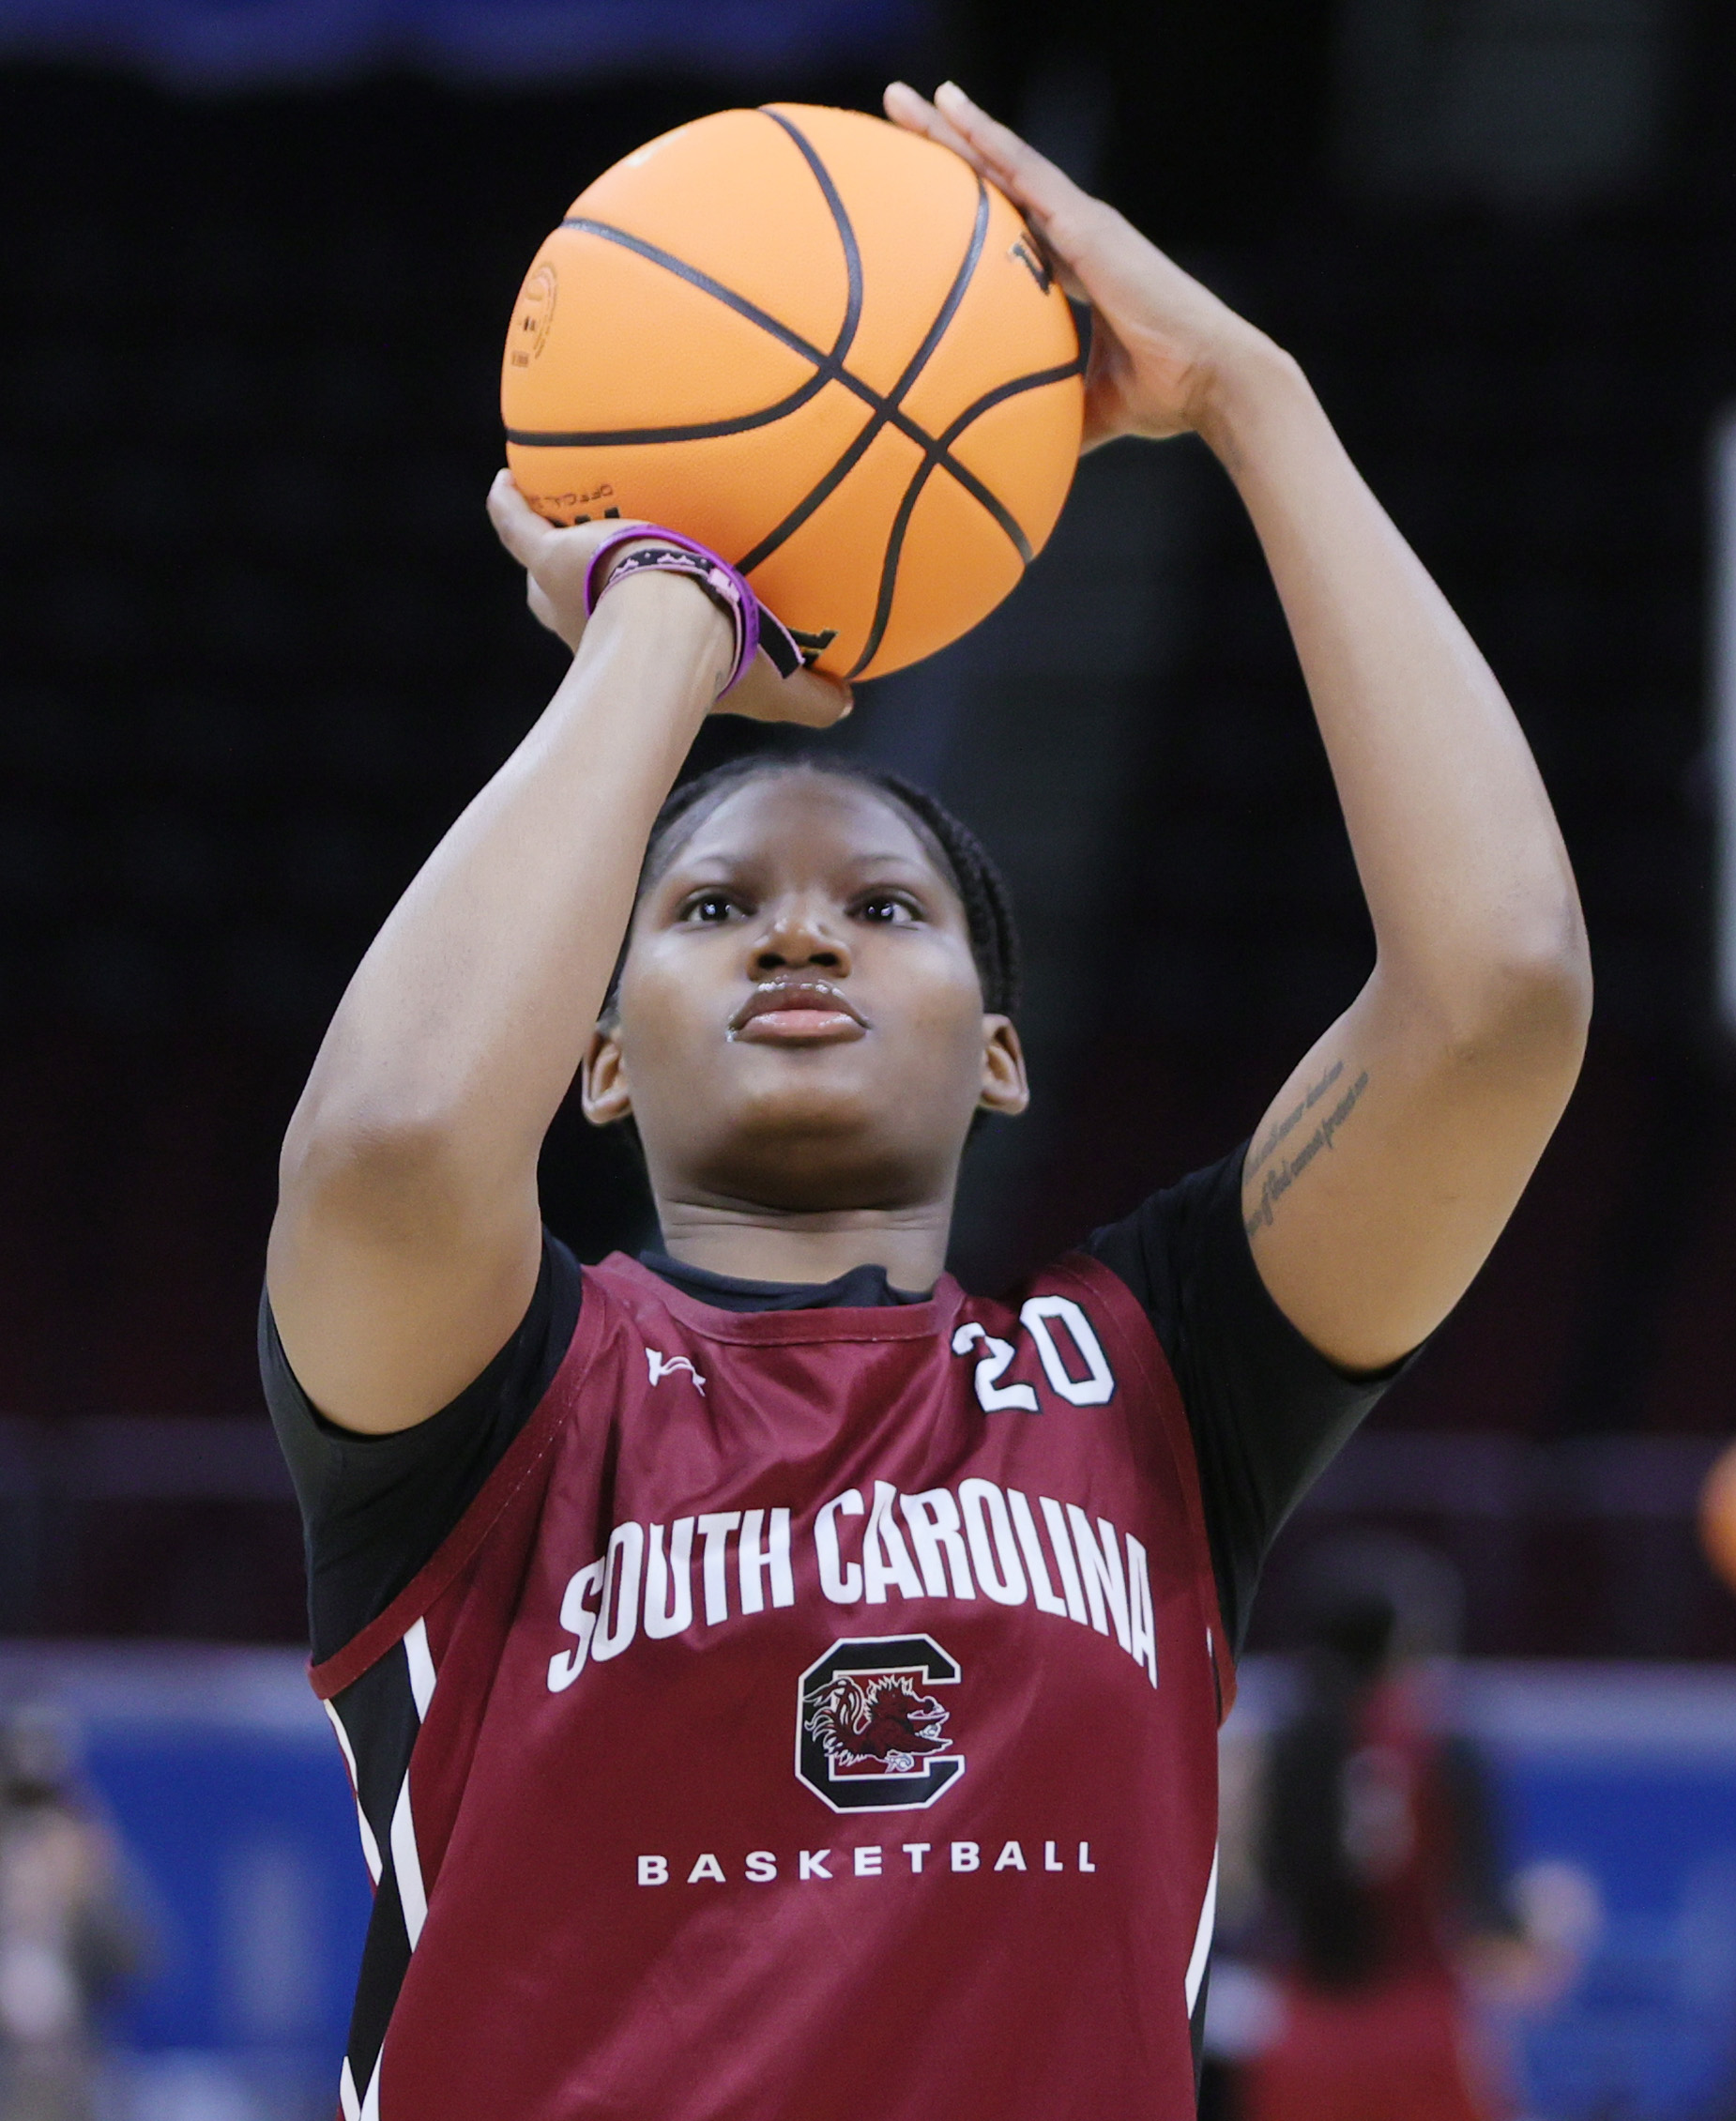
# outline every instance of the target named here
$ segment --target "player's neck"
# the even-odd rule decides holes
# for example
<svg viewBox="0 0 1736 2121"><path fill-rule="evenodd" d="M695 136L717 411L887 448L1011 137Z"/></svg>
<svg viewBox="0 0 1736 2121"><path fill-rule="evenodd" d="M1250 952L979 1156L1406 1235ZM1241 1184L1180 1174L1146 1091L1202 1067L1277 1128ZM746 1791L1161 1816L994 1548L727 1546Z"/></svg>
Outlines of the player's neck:
<svg viewBox="0 0 1736 2121"><path fill-rule="evenodd" d="M660 1198L657 1203L664 1250L677 1260L721 1274L754 1280L820 1285L867 1264L883 1267L892 1287L906 1291L929 1290L944 1268L951 1221L951 1198L893 1209L782 1211L756 1205L687 1201Z"/></svg>

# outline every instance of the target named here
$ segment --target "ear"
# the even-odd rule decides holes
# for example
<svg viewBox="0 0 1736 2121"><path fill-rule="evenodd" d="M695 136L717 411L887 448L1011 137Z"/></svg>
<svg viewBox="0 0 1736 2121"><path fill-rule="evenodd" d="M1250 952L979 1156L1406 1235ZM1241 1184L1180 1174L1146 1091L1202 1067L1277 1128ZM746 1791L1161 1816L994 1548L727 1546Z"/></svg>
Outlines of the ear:
<svg viewBox="0 0 1736 2121"><path fill-rule="evenodd" d="M1029 1089L1019 1034L1011 1020L1005 1016L992 1015L983 1016L984 1050L978 1108L1014 1118L1024 1112L1029 1104Z"/></svg>
<svg viewBox="0 0 1736 2121"><path fill-rule="evenodd" d="M617 1123L632 1116L632 1101L618 1036L615 1027L600 1024L593 1031L580 1071L581 1106L587 1122L602 1127Z"/></svg>

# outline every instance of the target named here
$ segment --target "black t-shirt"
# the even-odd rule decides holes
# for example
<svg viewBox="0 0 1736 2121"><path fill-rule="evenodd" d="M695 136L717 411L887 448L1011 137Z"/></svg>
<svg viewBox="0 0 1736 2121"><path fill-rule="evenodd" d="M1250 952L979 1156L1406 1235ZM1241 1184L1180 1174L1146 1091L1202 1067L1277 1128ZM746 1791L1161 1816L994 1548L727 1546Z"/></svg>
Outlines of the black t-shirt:
<svg viewBox="0 0 1736 2121"><path fill-rule="evenodd" d="M1264 1557L1285 1518L1397 1374L1349 1379L1316 1350L1278 1310L1254 1265L1240 1205L1243 1146L1092 1234L1083 1248L1119 1274L1145 1308L1176 1375L1195 1445L1204 1511L1226 1627L1239 1650ZM542 1397L571 1341L582 1297L581 1271L568 1247L545 1233L539 1282L521 1327L470 1386L428 1421L387 1436L363 1435L337 1427L312 1406L290 1369L268 1308L262 1305L260 1341L264 1390L304 1514L313 1657L327 1658L379 1613L434 1553ZM643 1262L704 1303L732 1310L881 1305L926 1300L891 1288L883 1268L863 1266L826 1285L769 1284L717 1275L648 1251Z"/></svg>

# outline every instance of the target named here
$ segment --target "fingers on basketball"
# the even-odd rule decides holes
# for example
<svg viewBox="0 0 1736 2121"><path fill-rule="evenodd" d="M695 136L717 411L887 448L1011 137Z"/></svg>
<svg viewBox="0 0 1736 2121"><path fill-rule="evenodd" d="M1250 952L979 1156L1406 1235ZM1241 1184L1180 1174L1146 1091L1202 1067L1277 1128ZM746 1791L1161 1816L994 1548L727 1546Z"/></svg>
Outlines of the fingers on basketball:
<svg viewBox="0 0 1736 2121"><path fill-rule="evenodd" d="M738 685L718 702L718 710L759 721L787 723L814 728L830 727L848 715L854 703L850 687L808 669L799 670L786 679L781 677L763 651Z"/></svg>
<svg viewBox="0 0 1736 2121"><path fill-rule="evenodd" d="M896 82L889 84L882 100L889 118L907 130L913 131L956 153L982 175L993 178L996 173L974 145L935 105L907 84Z"/></svg>
<svg viewBox="0 0 1736 2121"><path fill-rule="evenodd" d="M847 717L853 710L853 695L850 688L817 673L804 670L794 674L791 679L776 680L791 717L811 727L829 727Z"/></svg>
<svg viewBox="0 0 1736 2121"><path fill-rule="evenodd" d="M987 173L1018 205L1046 221L1086 201L1087 195L1059 169L1011 130L978 108L955 84L948 82L937 91L936 110L949 127L966 141Z"/></svg>
<svg viewBox="0 0 1736 2121"><path fill-rule="evenodd" d="M1044 262L1073 299L1089 299L1073 262L1090 237L1090 216L1103 206L1010 129L988 117L952 84L942 84L958 122L903 83L891 84L885 100L890 117L958 153L1024 211Z"/></svg>

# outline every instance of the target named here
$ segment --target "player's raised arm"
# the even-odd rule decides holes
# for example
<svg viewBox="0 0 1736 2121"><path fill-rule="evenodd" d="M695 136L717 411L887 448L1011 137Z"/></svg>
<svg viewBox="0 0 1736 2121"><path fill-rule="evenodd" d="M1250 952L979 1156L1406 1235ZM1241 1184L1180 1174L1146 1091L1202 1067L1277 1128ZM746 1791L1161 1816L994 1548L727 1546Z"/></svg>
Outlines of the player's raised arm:
<svg viewBox="0 0 1736 2121"><path fill-rule="evenodd" d="M1111 207L1091 198L950 85L931 105L902 85L888 92L889 114L962 151L1021 206L1067 280L1093 302L1095 328L1088 387L1086 446L1125 434L1201 433L1235 481L1254 521L1281 596L1327 749L1376 931L1377 967L1358 999L1303 1060L1259 1126L1244 1169L1243 1206L1260 1274L1289 1319L1327 1355L1348 1369L1378 1369L1424 1339L1461 1295L1500 1233L1561 1113L1577 1074L1590 1008L1589 959L1574 880L1551 808L1523 735L1494 677L1440 593L1354 469L1296 363L1156 250Z"/></svg>
<svg viewBox="0 0 1736 2121"><path fill-rule="evenodd" d="M438 845L370 948L341 1002L287 1133L266 1274L270 1300L287 1356L309 1397L330 1418L356 1430L389 1432L427 1418L477 1376L520 1321L535 1284L541 1248L535 1170L541 1138L583 1057L628 920L647 833L731 662L729 620L690 580L648 570L613 585L586 624L583 580L596 548L619 524L555 529L533 513L503 472L489 498L502 542L528 570L531 608L577 652L544 714ZM781 682L762 657L728 699L732 710L771 718L830 722L848 707L843 690L805 672Z"/></svg>

